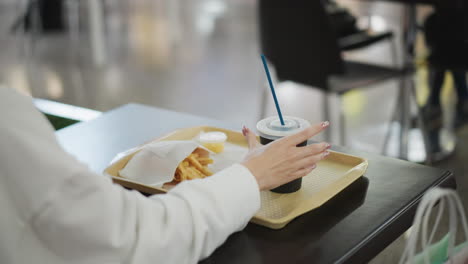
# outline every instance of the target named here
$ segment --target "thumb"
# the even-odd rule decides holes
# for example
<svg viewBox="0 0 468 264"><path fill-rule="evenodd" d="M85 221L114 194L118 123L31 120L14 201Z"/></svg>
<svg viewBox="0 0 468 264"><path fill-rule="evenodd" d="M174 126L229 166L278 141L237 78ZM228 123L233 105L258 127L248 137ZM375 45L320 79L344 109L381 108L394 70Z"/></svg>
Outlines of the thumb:
<svg viewBox="0 0 468 264"><path fill-rule="evenodd" d="M257 139L257 135L248 128L244 126L242 130L242 132L246 139L250 150L251 150L259 146L260 144Z"/></svg>

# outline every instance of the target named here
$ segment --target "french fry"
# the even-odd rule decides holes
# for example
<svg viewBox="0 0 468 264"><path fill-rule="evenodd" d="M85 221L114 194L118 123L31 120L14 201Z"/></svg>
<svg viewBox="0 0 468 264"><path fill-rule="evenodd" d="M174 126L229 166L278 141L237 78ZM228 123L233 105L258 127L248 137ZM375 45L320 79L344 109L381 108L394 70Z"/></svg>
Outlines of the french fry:
<svg viewBox="0 0 468 264"><path fill-rule="evenodd" d="M187 178L186 171L185 173L181 173L180 181L182 182L183 181L187 180Z"/></svg>
<svg viewBox="0 0 468 264"><path fill-rule="evenodd" d="M189 167L189 163L187 161L183 161L179 166L179 168L181 172L181 181L187 180L188 179L187 172L187 168Z"/></svg>
<svg viewBox="0 0 468 264"><path fill-rule="evenodd" d="M177 167L176 172L174 176L174 181L179 182L181 181L180 171Z"/></svg>
<svg viewBox="0 0 468 264"><path fill-rule="evenodd" d="M212 175L213 173L207 166L208 164L212 164L213 160L208 157L202 156L203 154L197 153L198 149L197 149L179 164L174 175L174 182L181 182L185 180L189 180L203 178L207 177Z"/></svg>
<svg viewBox="0 0 468 264"><path fill-rule="evenodd" d="M205 167L204 166L202 171L204 175L209 176L213 175L213 172L207 168Z"/></svg>
<svg viewBox="0 0 468 264"><path fill-rule="evenodd" d="M194 167L190 167L189 169L192 179L203 178L203 175Z"/></svg>
<svg viewBox="0 0 468 264"><path fill-rule="evenodd" d="M192 163L200 172L204 174L204 177L213 175L213 174L207 167L202 165L199 160L193 158L194 159L189 159ZM212 161L211 158L210 160Z"/></svg>
<svg viewBox="0 0 468 264"><path fill-rule="evenodd" d="M210 158L199 158L198 160L200 164L205 166L209 164L212 164L213 162L214 161Z"/></svg>
<svg viewBox="0 0 468 264"><path fill-rule="evenodd" d="M190 165L191 165L197 169L197 170L202 171L203 169L203 167L196 158L194 154L192 154L186 159L189 161Z"/></svg>
<svg viewBox="0 0 468 264"><path fill-rule="evenodd" d="M191 168L187 168L187 169L185 174L186 180L192 180L193 178L192 173L190 169Z"/></svg>
<svg viewBox="0 0 468 264"><path fill-rule="evenodd" d="M185 174L186 169L184 167L183 163L180 163L177 168L176 172L179 172L179 175L182 180L184 174Z"/></svg>

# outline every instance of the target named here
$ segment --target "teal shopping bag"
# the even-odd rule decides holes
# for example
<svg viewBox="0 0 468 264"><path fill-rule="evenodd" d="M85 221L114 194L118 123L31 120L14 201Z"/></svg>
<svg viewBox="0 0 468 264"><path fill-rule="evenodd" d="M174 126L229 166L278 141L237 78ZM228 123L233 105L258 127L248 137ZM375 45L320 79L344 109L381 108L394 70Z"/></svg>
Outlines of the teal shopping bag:
<svg viewBox="0 0 468 264"><path fill-rule="evenodd" d="M437 242L433 244L426 250L429 251L430 259L430 264L443 264L447 262L448 258L448 249L450 233L447 233L444 237ZM465 250L468 254L468 248L466 248L467 243L465 242L456 247L453 252L456 255L463 252L465 252L461 250ZM414 257L413 264L425 264L423 254L419 253Z"/></svg>
<svg viewBox="0 0 468 264"><path fill-rule="evenodd" d="M415 218L413 222L413 229L408 240L405 250L400 260L400 264L468 264L468 249L467 245L468 233L468 228L463 207L459 198L455 191L446 189L434 188L427 192L424 196L417 210ZM440 220L446 208L447 208L449 219L449 231L443 238L436 242L432 243L435 232L439 226ZM455 247L455 238L460 221L465 235L465 242ZM434 226L429 227L429 219L432 214L432 210L437 203L439 203L439 208ZM419 239L422 251L416 254L417 243ZM430 235L428 236L430 230Z"/></svg>
<svg viewBox="0 0 468 264"><path fill-rule="evenodd" d="M430 264L442 264L447 260L448 240L449 242L450 233L447 233L442 239L437 242L433 244L428 248L425 250L429 251L430 259ZM423 253L420 253L414 257L413 264L425 264L423 256Z"/></svg>

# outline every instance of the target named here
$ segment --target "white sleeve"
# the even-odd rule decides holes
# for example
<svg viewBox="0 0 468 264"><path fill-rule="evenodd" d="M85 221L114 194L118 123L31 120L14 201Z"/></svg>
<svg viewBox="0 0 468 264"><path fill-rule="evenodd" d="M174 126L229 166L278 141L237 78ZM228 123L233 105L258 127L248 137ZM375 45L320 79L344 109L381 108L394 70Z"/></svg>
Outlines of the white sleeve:
<svg viewBox="0 0 468 264"><path fill-rule="evenodd" d="M32 236L35 246L42 249L37 255L18 244L18 252L33 254L29 257L37 262L52 263L49 259L40 259L44 252L58 261L53 263L194 263L212 253L232 233L242 229L260 207L260 197L257 182L248 169L238 164L205 179L195 180L180 184L167 194L145 197L134 191L129 191L112 183L110 178L94 173L60 148L50 126L45 119L32 105L30 98L24 97L0 87L0 184L6 192L0 193L1 202L8 203L13 210L4 212L14 216L16 226L0 220L0 227L15 229L22 225L27 232L21 239ZM16 231L1 229L11 236Z"/></svg>
<svg viewBox="0 0 468 264"><path fill-rule="evenodd" d="M237 164L206 179L184 182L167 194L145 197L136 192L131 192L112 184L108 178L84 171L70 178L59 187L50 200L33 220L33 228L42 242L57 255L66 260L100 263L108 262L153 263L157 260L161 260L165 263L194 263L210 255L231 233L243 229L250 219L260 207L260 201L257 183L249 171L241 165Z"/></svg>

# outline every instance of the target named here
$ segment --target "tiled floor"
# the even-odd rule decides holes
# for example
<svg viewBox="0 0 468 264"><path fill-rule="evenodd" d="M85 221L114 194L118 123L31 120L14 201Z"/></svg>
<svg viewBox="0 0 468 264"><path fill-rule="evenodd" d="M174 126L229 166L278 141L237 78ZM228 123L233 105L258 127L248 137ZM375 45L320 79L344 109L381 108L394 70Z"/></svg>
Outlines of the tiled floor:
<svg viewBox="0 0 468 264"><path fill-rule="evenodd" d="M79 11L73 23L80 29L69 31L65 34L43 34L36 36L19 32L11 33L9 27L19 15L24 1L0 0L0 45L0 81L14 88L41 98L46 98L102 111L106 111L129 102L136 102L210 117L253 127L262 114L271 116L275 111L269 96L265 94L266 82L259 55L255 0L105 0L105 59L103 65L96 65L93 60L89 34L89 16L85 1L79 1ZM343 103L349 147L380 153L396 102L398 81L391 80L369 88L356 90L344 96ZM290 82L277 84L278 96L285 114L301 116L315 123L322 120L322 94L315 89ZM358 14L371 15L373 27L394 29L400 41L404 6L385 2L369 3L365 1L341 0ZM459 146L454 156L438 165L455 171L463 200L468 204L468 197L462 193L468 183L463 177L466 171L463 158L468 134L461 130L459 134ZM391 65L388 44L384 43L366 50L346 55L351 58ZM405 240L401 237L371 263L395 263L401 253ZM424 82L419 82L418 91L422 102L427 94ZM445 103L450 105L451 99L447 92ZM417 77L425 75L422 67ZM267 99L264 109L262 105L264 95ZM421 8L421 14L427 13L427 9Z"/></svg>

